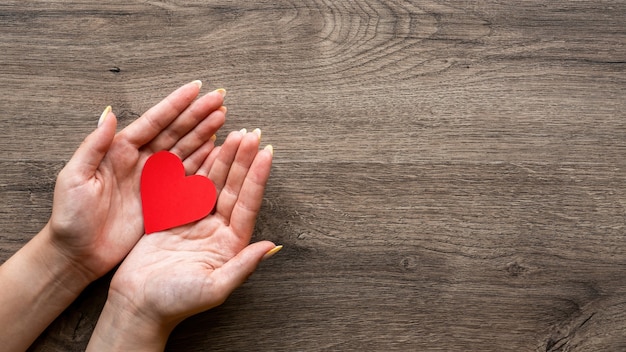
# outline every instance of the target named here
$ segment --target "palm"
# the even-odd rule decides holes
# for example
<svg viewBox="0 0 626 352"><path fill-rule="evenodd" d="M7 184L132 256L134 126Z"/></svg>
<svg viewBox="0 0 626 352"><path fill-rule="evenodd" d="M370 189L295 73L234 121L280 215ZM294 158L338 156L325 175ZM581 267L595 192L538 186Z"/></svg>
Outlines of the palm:
<svg viewBox="0 0 626 352"><path fill-rule="evenodd" d="M265 183L268 177L271 163L271 153L264 151L258 152L258 138L251 133L243 137L237 131L229 136L211 165L208 175L220 190L215 212L198 222L173 229L144 236L139 241L117 271L111 283L111 292L121 295L143 309L154 318L174 324L188 316L211 308L222 303L234 288L240 284L250 273L233 264L232 258L240 254L249 243L260 206ZM274 246L269 242L262 242L248 247L257 253L265 253Z"/></svg>
<svg viewBox="0 0 626 352"><path fill-rule="evenodd" d="M109 144L103 147L105 154L97 163L89 159L88 151L79 150L61 173L57 182L52 216L50 222L57 241L61 242L68 252L68 256L77 259L96 278L113 268L129 251L143 233L139 187L140 173L145 162L152 153L162 149L170 150L182 158L188 170L195 172L214 145L208 140L224 122L224 113L218 109L223 101L220 94L209 94L190 105L198 92L198 86L191 84L182 87L115 136ZM102 126L109 128L114 132L114 126ZM90 162L96 168L89 169Z"/></svg>
<svg viewBox="0 0 626 352"><path fill-rule="evenodd" d="M100 205L97 214L85 214L85 218L95 215L99 221L91 221L84 232L97 234L91 238L81 238L86 246L93 245L99 248L98 252L102 254L101 260L104 267L110 267L119 263L119 258L123 258L137 241L143 230L139 184L136 180L140 178L142 167L151 153L147 151L138 150L128 143L121 136L117 136L101 164L100 171L103 175L102 193L96 195L87 203Z"/></svg>
<svg viewBox="0 0 626 352"><path fill-rule="evenodd" d="M144 236L137 244L123 264L118 270L111 285L112 289L118 289L122 295L130 293L134 300L141 300L143 306L150 307L150 311L157 313L159 317L172 319L181 316L187 316L212 307L221 303L226 294L209 285L213 273L248 244L237 240L226 248L223 244L233 237L237 237L230 229L222 224L215 224L216 218L211 216L200 223L171 231L160 232ZM211 233L202 232L203 228L218 226ZM209 302L198 306L198 302ZM196 236L200 233L206 236Z"/></svg>

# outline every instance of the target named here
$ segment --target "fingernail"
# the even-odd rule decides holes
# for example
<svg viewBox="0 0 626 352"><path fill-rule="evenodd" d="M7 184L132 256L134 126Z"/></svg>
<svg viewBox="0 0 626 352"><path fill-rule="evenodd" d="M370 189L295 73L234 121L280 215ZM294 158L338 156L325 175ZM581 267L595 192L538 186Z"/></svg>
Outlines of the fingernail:
<svg viewBox="0 0 626 352"><path fill-rule="evenodd" d="M283 245L279 245L277 246L265 253L263 257L262 256L262 260L266 260L270 258L277 253L283 248Z"/></svg>
<svg viewBox="0 0 626 352"><path fill-rule="evenodd" d="M243 135L245 135L247 132L246 128L242 128L239 132Z"/></svg>
<svg viewBox="0 0 626 352"><path fill-rule="evenodd" d="M215 141L217 137L216 136L215 134L211 136L210 139L211 141Z"/></svg>
<svg viewBox="0 0 626 352"><path fill-rule="evenodd" d="M272 156L274 153L273 147L272 145L268 145L264 147L264 151L265 150L269 151Z"/></svg>
<svg viewBox="0 0 626 352"><path fill-rule="evenodd" d="M102 113L98 121L98 127L100 127L103 123L108 115L111 111L112 110L111 106L107 106L103 112Z"/></svg>
<svg viewBox="0 0 626 352"><path fill-rule="evenodd" d="M226 106L221 106L221 107L217 109L221 111L225 114L226 114L228 110Z"/></svg>
<svg viewBox="0 0 626 352"><path fill-rule="evenodd" d="M226 90L222 88L218 88L220 89L216 89L215 92L217 92L222 95L223 98L226 94Z"/></svg>
<svg viewBox="0 0 626 352"><path fill-rule="evenodd" d="M260 141L261 138L261 135L262 133L260 129L258 128L257 128L253 130L253 133L257 135Z"/></svg>
<svg viewBox="0 0 626 352"><path fill-rule="evenodd" d="M202 87L202 82L199 80L195 80L190 83L192 83L197 85L199 89Z"/></svg>

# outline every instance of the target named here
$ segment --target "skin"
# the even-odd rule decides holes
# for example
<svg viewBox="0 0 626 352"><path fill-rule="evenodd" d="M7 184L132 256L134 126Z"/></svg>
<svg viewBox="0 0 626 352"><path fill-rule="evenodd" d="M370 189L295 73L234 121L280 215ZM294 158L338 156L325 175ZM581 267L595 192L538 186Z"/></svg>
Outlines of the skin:
<svg viewBox="0 0 626 352"><path fill-rule="evenodd" d="M197 80L179 88L120 132L116 134L116 116L105 110L98 128L87 137L58 176L55 188L52 214L47 224L37 235L0 267L0 345L7 351L25 350L34 340L78 295L88 284L111 270L127 256L130 260L115 276L103 316L113 308L126 314L144 312L146 305L160 306L167 303L152 294L141 297L133 290L146 288L155 272L153 264L144 260L153 257L163 263L159 250L185 251L186 246L168 243L174 238L182 238L211 234L211 244L197 249L206 248L212 259L206 260L218 274L209 276L218 278L211 289L221 301L234 288L243 272L251 273L258 253L274 248L272 242L263 242L246 247L245 240L251 233L260 201L271 163L271 151L251 150L249 139L254 139L258 149L258 135L229 137L233 146L214 147L214 135L224 122L223 92L215 91L198 98L200 84ZM215 182L224 199L215 215L205 221L172 230L169 239L164 232L144 237L138 180L143 166L149 156L160 150L169 150L180 157L188 174L199 173L223 178ZM162 310L155 321L171 323L200 308L192 304L184 305L173 314ZM247 165L248 170L241 183L241 174L230 174L231 165L237 170L240 165ZM158 290L174 282L170 279L160 277ZM209 307L220 300L203 300L202 308ZM142 272L148 277L132 276L131 270ZM224 253L216 255L219 251L217 244L225 244ZM231 219L242 219L245 223L233 224ZM230 217L221 217L228 213L219 209L230 209ZM236 149L236 157L229 162L231 153ZM257 187L246 186L249 182L257 183ZM135 284L125 287L128 282L135 280ZM193 294L191 289L180 294ZM236 217L240 212L248 215ZM245 160L257 161L249 164Z"/></svg>
<svg viewBox="0 0 626 352"><path fill-rule="evenodd" d="M249 245L257 214L261 206L263 192L270 172L272 154L270 150L258 151L259 134L234 132L228 136L215 160L207 159L207 165L198 173L203 175L206 170L219 191L215 212L198 222L170 230L143 236L118 269L112 280L107 301L89 344L88 351L114 350L137 351L160 351L164 349L168 337L175 326L185 318L223 303L233 290L244 282L255 269L266 253L277 247L272 242L264 241Z"/></svg>
<svg viewBox="0 0 626 352"><path fill-rule="evenodd" d="M195 172L212 148L211 136L224 124L225 114L219 109L223 102L223 95L213 91L194 102L200 87L193 82L180 88L145 113L141 117L119 133L115 135L116 119L111 112L93 133L87 137L63 170L59 174L55 188L52 215L47 226L52 234L51 241L55 248L71 261L92 281L109 271L123 259L143 233L139 180L144 163L150 155L161 150L169 150L181 157L188 171Z"/></svg>

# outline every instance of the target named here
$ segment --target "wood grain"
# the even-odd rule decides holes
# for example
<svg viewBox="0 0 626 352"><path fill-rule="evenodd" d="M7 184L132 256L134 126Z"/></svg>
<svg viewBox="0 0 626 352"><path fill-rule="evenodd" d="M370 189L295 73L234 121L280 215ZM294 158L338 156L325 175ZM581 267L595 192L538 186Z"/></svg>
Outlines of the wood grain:
<svg viewBox="0 0 626 352"><path fill-rule="evenodd" d="M419 1L177 1L132 2L5 1L0 6L0 149L0 261L4 261L39 230L49 216L55 177L80 142L94 127L103 108L111 103L123 127L177 86L193 79L203 79L206 89L227 88L228 120L220 140L232 129L262 127L265 142L275 145L275 164L255 236L285 244L285 250L261 267L223 306L185 321L173 332L167 349L171 351L452 351L614 351L626 349L626 241L625 237L626 175L626 3L622 1ZM32 351L83 351L105 298L109 276L93 284L33 345Z"/></svg>

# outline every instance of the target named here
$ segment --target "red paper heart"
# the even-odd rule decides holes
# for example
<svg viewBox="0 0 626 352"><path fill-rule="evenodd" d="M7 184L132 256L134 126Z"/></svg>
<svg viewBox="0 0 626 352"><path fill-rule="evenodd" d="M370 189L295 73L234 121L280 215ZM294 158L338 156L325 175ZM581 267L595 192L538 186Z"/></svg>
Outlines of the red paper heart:
<svg viewBox="0 0 626 352"><path fill-rule="evenodd" d="M217 194L215 186L211 180L199 175L185 176L184 166L177 156L167 151L162 151L152 155L146 162L141 175L141 196L145 230L147 234L172 228L199 220L210 214L215 205Z"/></svg>

